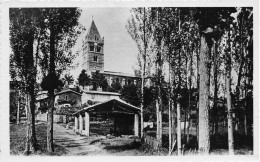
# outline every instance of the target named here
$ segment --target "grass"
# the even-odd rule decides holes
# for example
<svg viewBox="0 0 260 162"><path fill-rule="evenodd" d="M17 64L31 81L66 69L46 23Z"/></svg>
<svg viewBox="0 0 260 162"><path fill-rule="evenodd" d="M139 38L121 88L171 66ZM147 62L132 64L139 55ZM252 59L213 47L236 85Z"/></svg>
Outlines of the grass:
<svg viewBox="0 0 260 162"><path fill-rule="evenodd" d="M24 151L25 147L26 133L26 125L24 124L10 124L10 154L13 155L22 155ZM46 123L37 123L36 126L36 131L37 147L37 151L33 154L38 155L53 155L58 156L67 154L66 153L66 149L60 146L54 145L54 153L50 154L47 153L47 144L46 139L47 139L46 135L47 127Z"/></svg>
<svg viewBox="0 0 260 162"><path fill-rule="evenodd" d="M158 150L156 150L147 145L141 143L140 139L134 139L122 137L115 137L111 139L100 139L94 138L90 141L89 145L96 145L100 147L110 154L114 155L143 156L164 156L168 155L168 133L165 128L163 135L162 143L163 147ZM19 155L23 154L24 150L25 141L26 133L26 124L10 124L10 151L11 155ZM234 132L235 146L235 155L253 155L253 141L252 137L246 137L240 134L241 133ZM36 131L37 143L38 149L35 155L48 155L46 148L46 130L47 128L46 123L36 123ZM212 148L209 155L228 155L227 135L228 134L224 133L219 135L217 143L212 135L211 138ZM112 126L111 124L102 124L92 123L91 126L91 134L96 133L100 135L106 135L109 131ZM196 136L192 135L191 138L191 142L190 146L186 145L185 150L185 155L196 155L199 153L197 151ZM66 149L60 146L54 145L54 151L55 151L52 155L58 156L66 154ZM152 136L156 136L155 130L148 131L148 134ZM176 146L175 149L172 153L172 155L177 155ZM66 124L59 124L66 127ZM214 143L219 144L215 147ZM76 146L69 146L72 147L78 147Z"/></svg>
<svg viewBox="0 0 260 162"><path fill-rule="evenodd" d="M249 135L250 136L245 136L242 131L234 131L234 143L235 155L252 155L253 153L253 137ZM224 127L220 127L219 129L218 140L216 141L215 135L211 135L210 139L211 147L210 154L215 155L228 155L228 135L226 129L228 128ZM146 148L143 150L146 150L152 154L159 155L167 154L168 144L169 140L168 135L168 129L167 127L163 127L162 142L162 147L163 147L159 152L157 151L151 150L153 149L148 146L143 146ZM196 137L196 132L194 128L191 132L190 139L190 143L185 145L185 154L187 155L191 154L194 155L198 154L198 145ZM156 137L156 127L154 127L146 132L147 135L154 137ZM184 143L184 138L182 135L182 143ZM173 152L173 155L178 154L175 152L177 151ZM182 131L181 129L182 133L183 135L183 129ZM166 151L163 150L166 149ZM176 145L175 148L176 150Z"/></svg>

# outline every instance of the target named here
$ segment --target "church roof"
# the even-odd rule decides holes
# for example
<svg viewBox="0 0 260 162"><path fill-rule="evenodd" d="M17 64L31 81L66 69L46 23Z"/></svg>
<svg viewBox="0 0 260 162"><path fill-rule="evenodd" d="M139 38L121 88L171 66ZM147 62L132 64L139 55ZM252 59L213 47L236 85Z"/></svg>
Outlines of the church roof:
<svg viewBox="0 0 260 162"><path fill-rule="evenodd" d="M134 75L135 74L131 74L120 72L106 71L105 71L101 72L100 73L107 75L123 76L126 77L138 78L140 78Z"/></svg>
<svg viewBox="0 0 260 162"><path fill-rule="evenodd" d="M97 28L93 19L92 22L88 30L88 32L86 36L86 40L101 41L102 41L101 38L101 37ZM96 40L95 38L96 36Z"/></svg>

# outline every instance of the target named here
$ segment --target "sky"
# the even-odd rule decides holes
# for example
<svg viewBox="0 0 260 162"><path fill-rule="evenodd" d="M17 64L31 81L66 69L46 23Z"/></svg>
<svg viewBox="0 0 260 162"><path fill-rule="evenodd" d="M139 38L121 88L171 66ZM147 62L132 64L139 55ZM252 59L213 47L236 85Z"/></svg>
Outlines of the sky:
<svg viewBox="0 0 260 162"><path fill-rule="evenodd" d="M81 16L79 22L87 29L86 32L82 33L78 40L78 42L75 46L74 51L79 50L82 44L83 37L85 37L90 26L93 17L93 19L100 33L101 37L104 37L104 70L109 71L122 72L127 73L134 74L134 68L132 68L136 65L137 59L137 55L138 51L135 43L127 31L125 27L127 22L127 20L130 16L130 8L81 8L82 10ZM75 80L82 69L81 68L81 60L82 62L81 56L74 60L74 64L79 63L79 67L74 70L70 70L69 73L75 77Z"/></svg>

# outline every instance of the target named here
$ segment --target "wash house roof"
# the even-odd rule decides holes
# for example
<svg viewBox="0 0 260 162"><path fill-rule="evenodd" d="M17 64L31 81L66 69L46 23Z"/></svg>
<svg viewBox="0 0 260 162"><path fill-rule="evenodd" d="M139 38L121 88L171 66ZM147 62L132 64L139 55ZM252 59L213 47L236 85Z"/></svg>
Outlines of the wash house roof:
<svg viewBox="0 0 260 162"><path fill-rule="evenodd" d="M72 115L77 115L81 113L87 112L92 113L115 113L132 114L137 114L140 112L140 108L134 106L120 99L110 99L110 100L100 103L86 107L75 113Z"/></svg>

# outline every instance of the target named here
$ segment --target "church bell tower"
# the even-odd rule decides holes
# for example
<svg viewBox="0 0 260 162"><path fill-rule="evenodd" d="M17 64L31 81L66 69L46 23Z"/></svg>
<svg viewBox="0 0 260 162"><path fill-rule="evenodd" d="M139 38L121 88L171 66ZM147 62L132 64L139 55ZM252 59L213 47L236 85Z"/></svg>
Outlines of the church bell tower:
<svg viewBox="0 0 260 162"><path fill-rule="evenodd" d="M82 69L85 69L87 73L87 74L91 75L92 72L99 71L104 71L104 36L102 39L97 28L94 22L94 20L92 20L90 27L88 30L87 34L84 39L83 42L82 65Z"/></svg>

